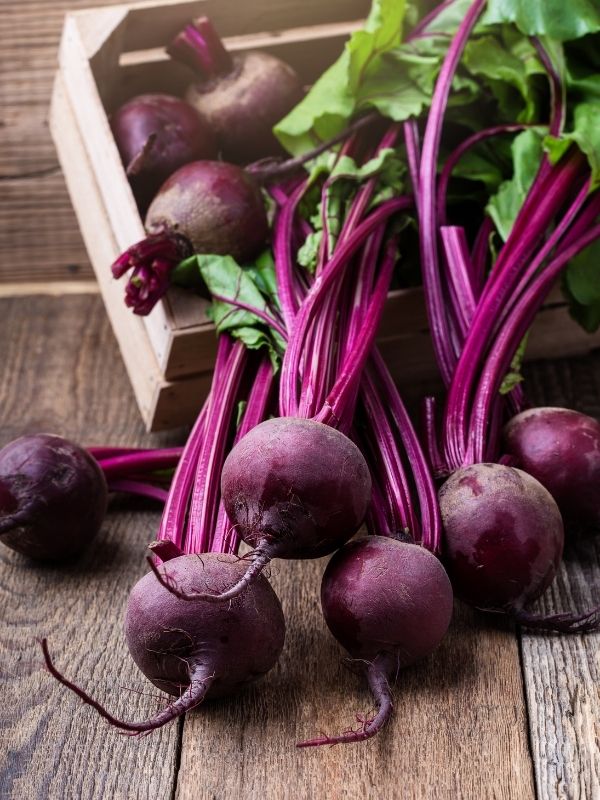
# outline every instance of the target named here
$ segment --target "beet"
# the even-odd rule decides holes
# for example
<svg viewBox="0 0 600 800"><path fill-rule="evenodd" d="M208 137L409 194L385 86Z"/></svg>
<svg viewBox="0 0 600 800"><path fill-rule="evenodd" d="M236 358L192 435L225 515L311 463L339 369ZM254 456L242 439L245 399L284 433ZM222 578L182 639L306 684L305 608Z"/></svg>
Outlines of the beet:
<svg viewBox="0 0 600 800"><path fill-rule="evenodd" d="M254 257L264 247L268 233L268 223L260 190L250 175L235 165L217 161L198 161L185 166L173 174L162 186L149 208L144 225L150 235L171 231L187 239L194 253L230 255L242 264Z"/></svg>
<svg viewBox="0 0 600 800"><path fill-rule="evenodd" d="M191 67L198 78L187 90L185 98L200 114L215 132L224 157L235 162L245 163L279 153L281 149L271 129L302 99L303 89L299 77L291 67L280 59L268 53L257 51L228 54L208 18L203 17L186 27L170 45L168 51L171 56Z"/></svg>
<svg viewBox="0 0 600 800"><path fill-rule="evenodd" d="M242 689L268 672L275 664L281 652L285 636L285 623L279 600L266 578L259 576L245 592L230 603L217 605L199 600L192 602L179 598L159 582L151 571L137 583L130 594L125 621L127 643L135 663L154 685L178 698L145 722L129 722L118 720L85 692L58 672L49 655L47 645L43 643L47 666L55 678L72 690L113 725L134 734L151 731L171 721L207 699L225 696ZM176 557L157 568L162 580L179 586L185 591L219 591L241 577L245 570L244 562L229 554L206 553Z"/></svg>
<svg viewBox="0 0 600 800"><path fill-rule="evenodd" d="M33 559L48 561L61 561L79 555L89 544L99 531L105 515L107 503L107 484L103 473L97 462L81 447L61 437L48 434L26 435L13 441L0 450L0 541L12 549Z"/></svg>
<svg viewBox="0 0 600 800"><path fill-rule="evenodd" d="M371 493L371 481L368 466L360 451L350 439L335 429L313 420L289 417L269 419L256 426L234 446L224 463L221 482L222 499L226 513L241 538L255 549L250 555L250 565L241 579L224 591L199 592L187 594L173 583L170 589L180 596L220 603L237 596L248 588L272 558L317 558L332 552L354 535L365 517Z"/></svg>
<svg viewBox="0 0 600 800"><path fill-rule="evenodd" d="M321 590L321 602L325 620L331 632L365 673L373 696L378 706L378 713L373 719L365 721L360 728L335 737L323 736L298 744L302 747L362 741L375 735L390 718L392 710L390 687L400 669L428 656L437 648L447 631L452 614L453 598L451 585L443 566L435 556L421 546L386 537L372 535L349 542L332 557L324 573Z"/></svg>
<svg viewBox="0 0 600 800"><path fill-rule="evenodd" d="M147 238L131 246L112 265L113 276L117 279L131 271L126 290L125 302L136 314L147 315L169 288L171 272L182 260L196 253L230 255L242 264L257 255L267 241L268 222L260 190L250 175L237 166L217 161L196 161L181 167L164 183L151 204L146 217Z"/></svg>
<svg viewBox="0 0 600 800"><path fill-rule="evenodd" d="M480 609L511 612L518 611L542 594L555 577L562 555L564 539L563 522L558 507L549 492L534 478L521 470L502 465L483 463L459 469L444 483L439 493L440 506L444 528L444 561L456 595L468 603Z"/></svg>
<svg viewBox="0 0 600 800"><path fill-rule="evenodd" d="M160 187L169 176L185 164L202 159L215 159L218 154L214 133L193 107L179 98L165 94L143 94L130 99L111 116L111 128L131 185L140 209L144 212Z"/></svg>
<svg viewBox="0 0 600 800"><path fill-rule="evenodd" d="M538 480L553 496L565 518L583 525L597 525L600 521L600 423L593 418L573 410L562 408L542 407L527 410L515 416L505 427L504 438L506 451L516 459L520 467Z"/></svg>

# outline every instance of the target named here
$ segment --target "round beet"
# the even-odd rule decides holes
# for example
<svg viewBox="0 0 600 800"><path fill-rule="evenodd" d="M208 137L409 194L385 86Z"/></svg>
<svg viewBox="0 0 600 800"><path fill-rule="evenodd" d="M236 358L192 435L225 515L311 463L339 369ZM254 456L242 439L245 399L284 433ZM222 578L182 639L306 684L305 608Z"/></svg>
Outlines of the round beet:
<svg viewBox="0 0 600 800"><path fill-rule="evenodd" d="M519 466L538 480L553 496L565 518L583 524L598 524L600 520L600 423L591 417L570 409L547 407L529 409L517 415L505 426L504 439L507 452L518 460Z"/></svg>
<svg viewBox="0 0 600 800"><path fill-rule="evenodd" d="M396 677L400 669L428 656L437 648L447 631L452 614L453 598L451 585L443 566L435 556L421 546L379 536L370 536L349 542L332 557L324 573L321 590L321 602L325 620L332 634L365 671L371 691L378 707L378 714L359 728L335 737L324 736L304 742L299 747L360 741L374 736L390 718L392 703L389 685Z"/></svg>
<svg viewBox="0 0 600 800"><path fill-rule="evenodd" d="M459 469L441 487L439 498L444 530L445 563L457 596L475 607L486 610L518 611L542 594L554 578L562 556L564 537L563 522L558 507L550 494L537 480L521 470L497 464L483 463Z"/></svg>
<svg viewBox="0 0 600 800"><path fill-rule="evenodd" d="M250 565L242 578L225 591L201 594L202 599L218 603L236 596L245 590L272 558L316 558L332 552L355 533L365 517L371 493L371 481L368 466L360 451L350 439L335 429L313 420L288 417L269 419L256 426L233 447L223 466L221 482L222 500L229 519L242 539L254 548Z"/></svg>
<svg viewBox="0 0 600 800"><path fill-rule="evenodd" d="M144 211L164 181L180 167L190 162L202 159L215 159L218 154L214 133L211 128L191 105L178 98L165 94L145 94L133 98L120 107L111 117L111 128L139 207Z"/></svg>
<svg viewBox="0 0 600 800"><path fill-rule="evenodd" d="M164 183L148 209L145 224L148 233L157 234L170 231L186 238L195 253L230 255L241 263L248 261L258 253L265 244L268 233L268 224L261 192L249 174L237 166L219 161L197 161L181 168Z"/></svg>
<svg viewBox="0 0 600 800"><path fill-rule="evenodd" d="M246 163L280 152L280 147L272 132L273 127L302 99L303 89L299 77L289 65L273 55L258 51L241 52L230 56L207 17L196 20L179 34L168 48L169 55L193 68L198 78L187 90L186 99L201 115L215 132L225 158L238 162Z"/></svg>
<svg viewBox="0 0 600 800"><path fill-rule="evenodd" d="M71 558L81 553L98 533L105 515L107 503L107 487L104 475L97 462L81 447L61 437L47 434L25 435L0 449L0 541L8 547L33 559L52 561L59 561Z"/></svg>
<svg viewBox="0 0 600 800"><path fill-rule="evenodd" d="M280 59L268 53L257 51L251 51L234 55L232 69L228 74L203 82L192 83L184 96L215 132L224 156L231 160L245 164L281 152L281 148L272 131L273 127L302 99L303 92L299 77L292 68Z"/></svg>
<svg viewBox="0 0 600 800"><path fill-rule="evenodd" d="M130 594L125 621L127 643L134 661L147 678L157 687L178 698L145 722L125 722L115 718L81 689L62 676L53 664L44 641L44 653L48 668L55 677L93 707L113 725L133 733L142 733L158 728L196 706L205 699L220 697L238 691L273 668L281 652L285 636L285 622L278 597L264 576L259 576L245 592L230 603L217 605L200 600L188 601L183 595L224 589L243 575L246 566L236 556L218 553L178 556L157 568L160 582L153 572L146 574L135 586Z"/></svg>
<svg viewBox="0 0 600 800"><path fill-rule="evenodd" d="M131 246L112 265L113 276L118 279L130 271L124 302L138 314L147 315L169 288L172 270L184 259L196 253L205 254L230 255L242 263L255 257L265 244L268 236L268 222L260 190L250 175L237 166L217 161L196 161L181 167L164 183L148 209L146 220L147 238Z"/></svg>

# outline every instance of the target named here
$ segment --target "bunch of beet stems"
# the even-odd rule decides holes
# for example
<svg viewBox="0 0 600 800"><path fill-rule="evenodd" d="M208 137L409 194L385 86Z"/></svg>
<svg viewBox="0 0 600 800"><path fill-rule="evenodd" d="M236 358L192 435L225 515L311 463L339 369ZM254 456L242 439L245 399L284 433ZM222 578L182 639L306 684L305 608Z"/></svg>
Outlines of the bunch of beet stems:
<svg viewBox="0 0 600 800"><path fill-rule="evenodd" d="M374 211L367 212L375 190L376 179L369 179L359 188L333 246L327 216L323 215L323 239L314 277L295 268L292 245L295 227L306 237L308 223L298 216L298 207L308 184L304 180L288 195L280 188L271 191L279 205L274 231L274 247L279 297L286 326L292 331L284 357L280 386L280 414L306 416L334 426L354 437L369 461L373 480L373 495L368 521L370 531L384 535L408 534L434 552L440 552L441 526L434 483L424 453L401 398L374 341L397 255L394 238L385 243L386 226L377 221L391 210L395 215L412 207L411 197L400 197L382 204ZM376 150L394 146L398 135L397 126L391 126ZM353 156L358 144L356 135L345 143L339 153ZM360 402L361 433L355 424L355 402ZM322 188L323 208L328 185Z"/></svg>
<svg viewBox="0 0 600 800"><path fill-rule="evenodd" d="M307 179L270 188L278 206L274 232L274 249L280 310L270 309L271 320L287 342L280 375L279 408L280 415L312 418L353 435L355 409L359 396L369 409L382 410L382 397L387 406L372 430L371 452L382 453L383 468L373 456L375 495L371 517L380 521L380 528L392 534L408 530L418 540L424 530L424 544L434 551L439 548L440 528L435 489L414 429L386 368L373 346L396 262L396 240L386 236L389 221L412 205L408 196L387 200L370 210L377 182L373 178L358 189L339 234L333 245L326 222L316 275L310 276L295 263L295 252L311 228L299 217L298 206L309 184ZM243 345L221 334L211 391L186 444L165 506L154 554L166 560L175 554L212 551L237 552L240 543L220 503L219 478L229 447L268 416L275 379L269 362L263 358L255 374L240 427L231 440L232 421L249 356ZM404 446L412 466L421 508L421 524L411 499L412 479L398 451ZM382 138L377 151L394 145L398 132L394 127ZM349 152L354 140L350 139L339 152ZM221 298L236 306L235 298Z"/></svg>
<svg viewBox="0 0 600 800"><path fill-rule="evenodd" d="M521 126L501 126L473 134L451 155L438 181L437 166L444 115L455 71L470 34L484 6L484 0L474 0L448 50L436 84L420 148L416 124L408 122L404 130L419 219L423 281L435 353L447 390L440 447L436 440L433 402L427 404L428 441L435 470L440 477L468 465L499 459L501 430L508 407L500 392L502 382L539 309L570 260L600 237L600 193L592 189L588 161L573 147L554 165L544 157L516 220L487 277L487 241L493 225L487 218L470 249L463 228L446 224L445 200L450 171L462 153L487 137L518 130ZM534 42L548 73L551 89L550 134L560 135L564 118L564 92L558 72L540 43ZM528 623L569 631L588 615L564 614L545 620L525 615ZM513 391L512 408L517 410L524 400L520 389Z"/></svg>
<svg viewBox="0 0 600 800"><path fill-rule="evenodd" d="M178 464L183 448L179 447L158 449L142 448L130 448L111 446L88 447L88 452L95 458L102 470L106 479L109 491L123 493L155 500L164 503L168 495L168 489L174 469Z"/></svg>
<svg viewBox="0 0 600 800"><path fill-rule="evenodd" d="M220 476L225 458L233 444L255 426L267 418L272 409L274 380L273 368L267 356L258 359L250 353L244 345L227 334L221 334L218 341L217 354L211 389L186 442L167 497L156 542L151 547L154 555L164 561L181 554L215 552L237 553L240 541L235 531L228 522L220 497ZM240 424L236 425L237 410L240 402L246 403Z"/></svg>
<svg viewBox="0 0 600 800"><path fill-rule="evenodd" d="M463 228L446 224L446 192L452 168L469 148L489 137L520 130L524 126L500 126L480 131L466 139L449 157L438 181L437 166L444 116L454 74L470 34L486 2L475 0L450 45L437 81L420 151L415 123L405 125L405 137L419 217L423 279L434 348L441 373L448 388L441 453L435 459L441 471L449 472L464 465L497 458L503 407L499 389L513 359L536 314L569 260L600 236L596 222L600 210L598 192L590 192L590 169L580 152L570 151L554 166L544 157L525 202L486 280L487 244L493 223L486 217L470 250ZM558 73L539 42L535 45L549 74L552 106L549 133L559 136L564 120L564 93ZM511 398L516 409L523 402L520 387Z"/></svg>

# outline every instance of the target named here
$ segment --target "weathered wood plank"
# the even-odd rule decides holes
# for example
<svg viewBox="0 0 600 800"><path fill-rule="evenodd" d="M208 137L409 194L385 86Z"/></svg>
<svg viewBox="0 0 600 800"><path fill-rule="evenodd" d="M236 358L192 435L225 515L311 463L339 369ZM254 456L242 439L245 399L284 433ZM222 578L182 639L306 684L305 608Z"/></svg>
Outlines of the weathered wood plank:
<svg viewBox="0 0 600 800"><path fill-rule="evenodd" d="M531 635L524 632L521 644L538 797L542 800L595 800L600 797L600 634L583 636L555 636ZM532 401L537 404L564 405L600 418L600 354L587 358L534 365L527 370L528 390ZM591 533L577 537L571 532L568 536L565 563L556 582L536 607L543 612L589 608L600 603L600 537Z"/></svg>
<svg viewBox="0 0 600 800"><path fill-rule="evenodd" d="M38 0L1 0L0 8L0 282L66 280L90 280L93 275L48 130L47 117L54 75L57 65L57 50L65 12L69 10L116 4L117 0L60 0L51 4Z"/></svg>
<svg viewBox="0 0 600 800"><path fill-rule="evenodd" d="M527 745L526 721L516 639L509 629L494 628L464 607L458 609L450 634L432 659L403 673L395 694L395 715L381 736L364 744L297 751L295 742L321 731L336 732L356 723L355 714L370 710L369 695L359 679L343 666L343 653L328 633L320 613L318 587L325 560L314 562L276 562L271 577L284 605L288 628L285 650L277 668L251 690L220 705L209 706L186 718L177 791L178 800L240 797L279 800L294 798L361 800L376 798L481 800L487 798L526 800L534 797L531 765Z"/></svg>
<svg viewBox="0 0 600 800"><path fill-rule="evenodd" d="M152 800L171 796L179 734L174 725L149 738L136 739L120 736L54 681L42 668L36 637L47 635L57 663L119 714L143 718L160 703L146 694L148 686L129 657L122 630L122 618L129 589L145 569L145 544L153 535L160 516L148 505L139 505L135 515L121 505L109 513L97 542L80 562L63 568L34 566L3 547L0 556L0 601L3 623L0 629L1 696L0 797L13 800L52 800L106 798ZM39 297L0 300L0 445L26 431L53 431L90 444L106 442L128 444L168 442L174 438L146 436L100 299L97 295L59 298Z"/></svg>

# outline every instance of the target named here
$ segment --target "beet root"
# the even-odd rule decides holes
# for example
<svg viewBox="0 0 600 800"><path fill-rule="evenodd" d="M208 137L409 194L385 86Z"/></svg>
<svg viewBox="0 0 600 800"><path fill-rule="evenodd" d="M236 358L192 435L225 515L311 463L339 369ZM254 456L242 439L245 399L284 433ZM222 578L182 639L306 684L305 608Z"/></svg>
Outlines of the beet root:
<svg viewBox="0 0 600 800"><path fill-rule="evenodd" d="M222 592L187 592L172 581L163 583L180 599L209 601L220 603L235 597L246 590L273 558L317 558L332 552L354 535L365 517L371 493L371 480L368 466L360 451L350 439L335 429L313 420L289 417L269 419L255 427L239 441L231 451L223 467L221 483L222 500L229 519L245 542L255 548L248 556L251 564L237 582Z"/></svg>
<svg viewBox="0 0 600 800"><path fill-rule="evenodd" d="M283 61L268 53L257 51L250 51L233 55L233 69L228 74L206 82L194 82L186 92L185 98L215 132L225 158L244 164L266 157L279 154L281 148L271 129L303 98L302 85L295 71Z"/></svg>
<svg viewBox="0 0 600 800"><path fill-rule="evenodd" d="M243 578L226 592L212 597L213 601L222 601L235 596L249 585L272 558L316 558L332 552L354 534L364 519L370 499L371 483L368 467L360 451L348 437L333 428L312 420L288 417L269 419L255 427L235 445L225 461L221 482L222 498L228 517L245 542L255 548L251 558L252 562Z"/></svg>
<svg viewBox="0 0 600 800"><path fill-rule="evenodd" d="M502 465L485 463L462 468L453 473L440 489L439 498L444 530L444 560L457 597L480 609L511 612L518 611L542 594L554 579L562 556L564 540L563 522L557 505L547 490L535 479L521 470Z"/></svg>
<svg viewBox="0 0 600 800"><path fill-rule="evenodd" d="M79 687L64 677L55 667L49 655L47 645L43 643L46 664L52 675L100 713L110 724L133 734L149 732L169 722L207 699L229 695L261 677L274 666L282 649L285 636L285 623L279 600L266 578L259 576L243 595L226 605L181 600L157 581L151 571L137 583L130 594L125 621L126 638L130 652L137 666L155 686L178 698L145 722L128 722L117 719ZM157 568L164 581L172 581L189 593L196 591L219 591L241 576L245 570L243 562L229 554L207 553L177 557Z"/></svg>
<svg viewBox="0 0 600 800"><path fill-rule="evenodd" d="M600 521L600 422L577 411L561 408L544 407L530 409L513 417L504 429L505 450L517 459L518 466L538 480L553 496L566 520L583 525L597 525Z"/></svg>
<svg viewBox="0 0 600 800"><path fill-rule="evenodd" d="M267 240L268 222L260 190L250 175L234 165L215 161L197 161L186 165L178 170L164 183L148 209L145 222L148 233L147 238L133 245L112 264L113 277L120 278L130 272L126 293L126 302L137 314L147 315L166 292L170 284L172 270L179 262L195 253L202 254L230 255L242 264L257 255Z"/></svg>
<svg viewBox="0 0 600 800"><path fill-rule="evenodd" d="M193 69L197 77L186 93L186 99L215 132L224 157L228 160L243 164L280 153L281 148L271 129L303 98L303 88L299 77L289 65L269 53L254 51L230 54L226 51L216 31L207 17L200 17L185 28L167 48L169 54Z"/></svg>
<svg viewBox="0 0 600 800"><path fill-rule="evenodd" d="M453 596L450 581L440 561L424 547L390 538L372 535L349 542L332 557L324 573L321 589L321 602L325 620L332 634L357 662L364 671L378 710L372 719L363 721L361 727L333 737L323 736L300 743L300 747L363 741L376 735L389 719L392 712L390 685L396 678L400 669L428 656L437 648L446 633L452 616Z"/></svg>
<svg viewBox="0 0 600 800"><path fill-rule="evenodd" d="M0 450L0 541L12 549L33 559L48 561L61 561L77 556L85 549L99 531L105 515L107 503L107 484L103 473L97 462L81 447L61 437L47 434L21 436Z"/></svg>
<svg viewBox="0 0 600 800"><path fill-rule="evenodd" d="M117 109L111 117L111 128L137 202L143 214L159 188L170 175L185 164L202 159L215 159L218 153L213 131L192 106L177 97L164 94L145 94L134 97Z"/></svg>

